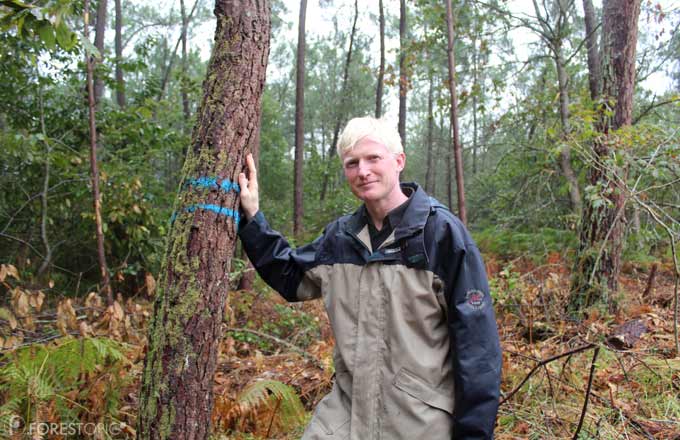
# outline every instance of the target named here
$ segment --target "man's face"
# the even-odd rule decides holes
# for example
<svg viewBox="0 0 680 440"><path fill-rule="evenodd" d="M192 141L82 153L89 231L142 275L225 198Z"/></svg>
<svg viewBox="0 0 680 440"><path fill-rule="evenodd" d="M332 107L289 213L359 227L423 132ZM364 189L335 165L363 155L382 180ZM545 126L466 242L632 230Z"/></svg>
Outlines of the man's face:
<svg viewBox="0 0 680 440"><path fill-rule="evenodd" d="M365 137L356 144L353 149L343 154L343 169L351 190L355 196L366 203L382 201L387 201L396 194L400 194L399 181L399 173L403 170L405 163L405 156L404 152L397 154L390 152L384 144L369 137Z"/></svg>

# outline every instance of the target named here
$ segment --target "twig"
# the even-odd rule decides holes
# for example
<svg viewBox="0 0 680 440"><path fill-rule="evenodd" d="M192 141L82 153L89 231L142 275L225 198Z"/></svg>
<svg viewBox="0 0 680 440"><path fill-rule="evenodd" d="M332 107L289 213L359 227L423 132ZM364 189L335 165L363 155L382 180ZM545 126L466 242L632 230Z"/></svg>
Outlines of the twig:
<svg viewBox="0 0 680 440"><path fill-rule="evenodd" d="M313 355L299 347L275 336L268 334L255 330L244 328L235 328L227 327L225 332L244 332L253 334L257 336L269 339L277 343L287 347L313 362L314 364L323 369L324 368L321 362Z"/></svg>
<svg viewBox="0 0 680 440"><path fill-rule="evenodd" d="M579 423L572 440L577 440L587 411L588 401L589 401L596 364L596 360L600 350L600 346L596 346L594 351L593 356L591 363L589 378L583 407L579 421Z"/></svg>
<svg viewBox="0 0 680 440"><path fill-rule="evenodd" d="M510 399L513 395L517 393L521 388L536 371L543 366L553 361L561 358L566 356L570 356L577 353L587 350L597 346L594 344L590 343L574 349L551 357L545 359L541 361L536 365L533 368L514 390L509 393L500 403L499 405L503 404Z"/></svg>

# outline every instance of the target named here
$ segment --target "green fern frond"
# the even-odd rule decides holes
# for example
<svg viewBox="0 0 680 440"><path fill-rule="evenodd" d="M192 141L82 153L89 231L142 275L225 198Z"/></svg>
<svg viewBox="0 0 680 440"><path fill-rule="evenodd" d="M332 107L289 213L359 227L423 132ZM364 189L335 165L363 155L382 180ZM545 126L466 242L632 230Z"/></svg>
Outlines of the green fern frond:
<svg viewBox="0 0 680 440"><path fill-rule="evenodd" d="M279 381L273 380L260 380L246 387L241 393L237 399L240 408L243 413L248 413L255 410L262 405L269 404L278 405L278 415L281 421L284 426L293 426L299 424L304 418L305 410L294 388Z"/></svg>

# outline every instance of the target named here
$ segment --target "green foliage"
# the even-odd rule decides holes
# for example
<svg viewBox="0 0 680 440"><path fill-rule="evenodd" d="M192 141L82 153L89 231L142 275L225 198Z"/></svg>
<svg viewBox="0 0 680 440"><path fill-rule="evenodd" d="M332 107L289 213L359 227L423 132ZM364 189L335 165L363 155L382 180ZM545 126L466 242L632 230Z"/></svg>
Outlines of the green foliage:
<svg viewBox="0 0 680 440"><path fill-rule="evenodd" d="M66 337L49 344L36 344L0 355L0 394L5 402L0 408L0 418L7 421L13 416L20 416L26 424L36 421L41 422L39 412L48 405L54 404L59 418L63 421L77 421L84 408L79 402L88 397L89 389L93 384L86 382L87 375L105 369L111 374L121 368L124 357L124 347L119 343L109 338L86 338L78 339ZM105 407L111 411L110 415L114 416L118 406L116 387L121 384L113 383L102 398L107 400ZM121 380L114 373L115 380Z"/></svg>
<svg viewBox="0 0 680 440"><path fill-rule="evenodd" d="M292 429L301 424L305 416L305 410L294 388L281 382L274 380L259 380L252 383L243 390L236 399L243 412L250 412L256 409L262 405L267 405L271 408L275 408L277 417L282 425L288 429Z"/></svg>
<svg viewBox="0 0 680 440"><path fill-rule="evenodd" d="M498 227L490 227L477 232L473 232L473 237L482 251L505 257L516 255L527 255L540 259L552 252L557 252L561 253L567 250L576 248L577 238L574 232L545 227L529 232Z"/></svg>

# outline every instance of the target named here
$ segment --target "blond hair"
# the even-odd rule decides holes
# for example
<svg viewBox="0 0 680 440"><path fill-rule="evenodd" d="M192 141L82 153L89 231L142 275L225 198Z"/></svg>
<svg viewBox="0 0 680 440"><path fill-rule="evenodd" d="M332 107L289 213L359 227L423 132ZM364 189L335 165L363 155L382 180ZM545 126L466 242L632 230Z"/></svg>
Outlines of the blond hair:
<svg viewBox="0 0 680 440"><path fill-rule="evenodd" d="M384 144L391 153L398 154L403 152L403 148L400 136L397 130L390 124L385 119L366 116L351 119L347 124L343 130L336 147L339 158L349 150L353 149L356 144L365 137L369 137Z"/></svg>

